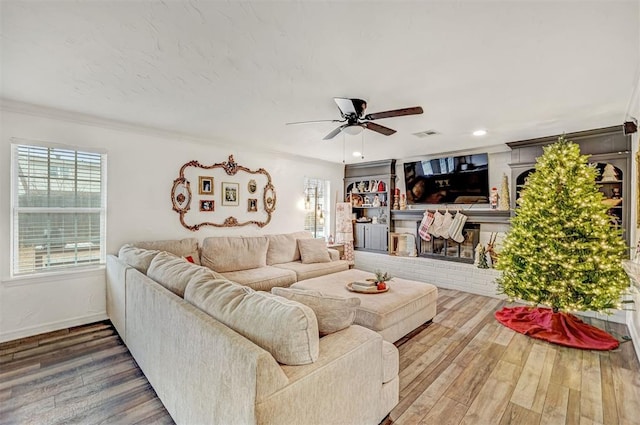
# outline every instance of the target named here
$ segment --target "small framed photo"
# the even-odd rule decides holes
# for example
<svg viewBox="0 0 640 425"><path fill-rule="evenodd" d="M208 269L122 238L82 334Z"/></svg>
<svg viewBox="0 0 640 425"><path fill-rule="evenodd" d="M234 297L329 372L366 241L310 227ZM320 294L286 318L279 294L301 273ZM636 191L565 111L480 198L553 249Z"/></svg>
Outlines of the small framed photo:
<svg viewBox="0 0 640 425"><path fill-rule="evenodd" d="M214 205L214 200L210 200L208 199L206 200L200 200L200 211L205 212L213 212L215 208Z"/></svg>
<svg viewBox="0 0 640 425"><path fill-rule="evenodd" d="M255 179L251 179L248 183L248 192L252 194L256 192L257 188L257 184Z"/></svg>
<svg viewBox="0 0 640 425"><path fill-rule="evenodd" d="M250 212L257 212L257 199L255 198L249 198L248 201L248 206L247 211Z"/></svg>
<svg viewBox="0 0 640 425"><path fill-rule="evenodd" d="M222 206L239 206L239 184L237 183L222 182Z"/></svg>
<svg viewBox="0 0 640 425"><path fill-rule="evenodd" d="M210 176L200 176L199 179L199 194L202 195L213 195L214 193L214 178Z"/></svg>

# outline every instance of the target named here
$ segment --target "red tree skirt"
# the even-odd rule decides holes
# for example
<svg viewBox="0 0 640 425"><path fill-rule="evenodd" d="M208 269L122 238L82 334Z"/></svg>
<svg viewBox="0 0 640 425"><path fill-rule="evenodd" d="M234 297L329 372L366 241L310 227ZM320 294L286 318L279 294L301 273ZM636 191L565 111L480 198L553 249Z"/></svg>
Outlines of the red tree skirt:
<svg viewBox="0 0 640 425"><path fill-rule="evenodd" d="M504 325L518 332L537 339L541 339L556 344L576 348L591 350L611 350L618 347L619 343L613 336L602 330L586 323L575 316L563 312L555 313L549 308L514 307L510 308L506 307L495 313L496 319Z"/></svg>

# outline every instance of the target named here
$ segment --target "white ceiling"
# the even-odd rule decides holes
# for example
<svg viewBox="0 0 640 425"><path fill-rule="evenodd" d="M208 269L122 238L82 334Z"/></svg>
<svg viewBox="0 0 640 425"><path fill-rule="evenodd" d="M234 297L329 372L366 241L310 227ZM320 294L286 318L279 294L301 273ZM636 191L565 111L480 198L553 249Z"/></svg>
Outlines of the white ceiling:
<svg viewBox="0 0 640 425"><path fill-rule="evenodd" d="M362 136L339 136L327 142L321 139L337 125L329 122L285 127L285 122L340 118L332 97L357 97L367 100L369 112L421 105L425 114L376 121L399 131L390 137L364 131L365 160L409 157L501 145L509 141L622 124L638 80L640 65L640 1L421 1L336 2L104 1L1 1L2 98L179 132L231 146L240 144L338 162L360 161L350 156L362 144ZM422 139L411 134L432 128L441 134ZM486 128L490 133L480 139L469 134L477 128Z"/></svg>

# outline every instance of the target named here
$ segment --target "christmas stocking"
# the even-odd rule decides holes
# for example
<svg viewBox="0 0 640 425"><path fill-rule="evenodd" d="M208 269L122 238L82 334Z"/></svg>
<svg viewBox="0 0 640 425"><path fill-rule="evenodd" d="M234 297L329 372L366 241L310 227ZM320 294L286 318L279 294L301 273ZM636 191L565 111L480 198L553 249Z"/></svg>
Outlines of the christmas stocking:
<svg viewBox="0 0 640 425"><path fill-rule="evenodd" d="M426 241L431 241L431 236L429 233L429 229L432 225L434 221L434 213L430 211L425 211L425 212L418 231L421 238Z"/></svg>
<svg viewBox="0 0 640 425"><path fill-rule="evenodd" d="M460 243L464 241L464 237L462 234L463 227L466 222L468 217L462 213L458 212L453 219L448 231L449 235L455 242Z"/></svg>
<svg viewBox="0 0 640 425"><path fill-rule="evenodd" d="M439 232L440 236L446 239L450 238L449 229L453 221L453 216L448 212L450 211L446 211L443 217L443 219Z"/></svg>
<svg viewBox="0 0 640 425"><path fill-rule="evenodd" d="M441 236L439 232L441 228L444 219L444 215L442 214L438 211L437 210L434 214L434 219L432 225L429 227L428 232L435 237L439 237Z"/></svg>

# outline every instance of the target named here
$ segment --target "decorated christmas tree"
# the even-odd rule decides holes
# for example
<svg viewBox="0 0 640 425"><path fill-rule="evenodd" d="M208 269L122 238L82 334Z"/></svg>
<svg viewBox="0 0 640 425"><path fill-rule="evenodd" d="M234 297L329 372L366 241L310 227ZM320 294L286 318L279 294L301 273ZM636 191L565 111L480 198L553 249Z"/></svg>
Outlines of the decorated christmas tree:
<svg viewBox="0 0 640 425"><path fill-rule="evenodd" d="M598 170L587 162L587 156L580 154L579 146L561 137L557 143L546 147L542 156L538 158L535 170L528 178L517 202L516 216L511 220L511 229L506 235L496 268L502 271L502 275L498 280L498 289L512 300L522 300L535 305L547 305L555 315L560 311L603 311L619 307L621 293L628 287L628 280L622 268L621 261L625 257L626 247L619 229L615 228L606 212L608 207L602 203L603 196L595 184ZM569 314L556 319L562 321L579 320ZM510 311L501 318L513 322L514 311ZM504 324L500 317L501 311L495 315Z"/></svg>

